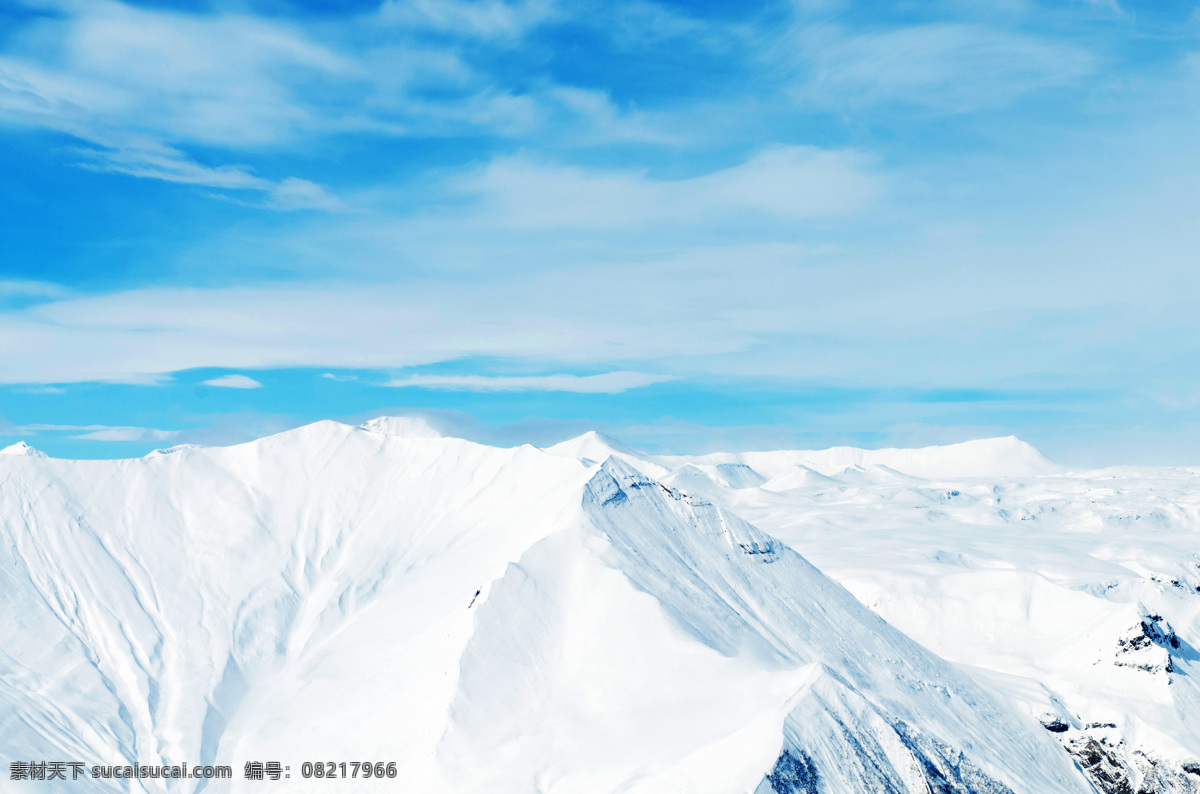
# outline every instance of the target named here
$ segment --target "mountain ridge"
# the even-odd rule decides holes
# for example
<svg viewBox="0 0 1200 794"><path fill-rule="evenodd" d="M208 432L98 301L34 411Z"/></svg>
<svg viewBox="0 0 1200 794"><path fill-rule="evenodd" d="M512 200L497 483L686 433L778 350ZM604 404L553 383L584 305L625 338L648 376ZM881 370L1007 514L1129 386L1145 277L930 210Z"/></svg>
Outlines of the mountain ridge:
<svg viewBox="0 0 1200 794"><path fill-rule="evenodd" d="M192 447L170 454L115 461L71 461L10 456L0 461L0 635L8 637L0 674L15 686L0 690L0 755L36 758L67 748L88 762L201 762L328 755L393 759L416 790L797 792L818 779L823 790L925 791L943 779L970 791L1090 790L1070 759L1091 757L1088 742L1115 741L1105 753L1128 781L1175 780L1157 790L1186 792L1187 705L1197 610L1186 612L1188 573L1121 584L1148 606L1134 616L1152 627L1125 637L1126 590L1069 592L1045 577L1033 601L1047 611L1082 603L1081 648L1132 648L1075 692L1061 689L1083 666L1011 669L985 645L972 657L953 643L962 595L949 584L996 581L981 604L1003 616L1011 577L994 543L986 551L961 532L929 533L943 515L982 516L1009 529L1068 519L1091 502L1081 498L1048 512L1023 495L1029 489L1093 489L1113 481L1040 474L1023 479L932 481L909 475L861 477L887 465L867 460L779 491L745 460L699 457L675 467L703 489L647 475L642 454L596 435L552 453L526 446L503 449L452 438L413 438L323 421L234 447ZM906 546L886 546L887 533L851 542L859 513L925 521ZM1158 699L1157 711L1125 705L1120 729L1086 728L1107 713L1109 682ZM1194 527L1199 512L1142 510L1157 528ZM1016 673L1063 693L1046 702L1010 685ZM993 625L1020 639L1029 619L1017 615ZM945 595L919 590L920 581L945 569L963 576L935 578ZM1044 666L1055 648L1030 645L1029 663ZM1095 559L1075 574L1113 575ZM584 454L611 447L616 452L597 462ZM1156 737L1179 730L1180 747ZM921 604L924 623L904 610Z"/></svg>

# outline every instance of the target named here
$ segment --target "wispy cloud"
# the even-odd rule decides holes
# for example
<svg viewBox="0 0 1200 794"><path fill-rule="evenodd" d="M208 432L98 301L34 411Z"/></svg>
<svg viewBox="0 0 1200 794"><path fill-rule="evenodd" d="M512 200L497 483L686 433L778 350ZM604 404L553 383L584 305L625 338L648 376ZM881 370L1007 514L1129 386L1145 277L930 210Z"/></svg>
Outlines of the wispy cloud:
<svg viewBox="0 0 1200 794"><path fill-rule="evenodd" d="M78 165L89 170L123 174L186 184L236 190L248 190L263 191L271 189L272 183L253 174L248 167L233 165L210 167L194 163L178 150L150 141L148 146L139 146L129 140L120 145L104 148L83 148L76 150L80 158Z"/></svg>
<svg viewBox="0 0 1200 794"><path fill-rule="evenodd" d="M306 80L342 80L362 77L358 63L285 23L241 14L194 14L137 8L108 0L84 3L54 2L57 12L23 31L9 47L11 54L0 63L9 89L1 106L8 113L86 133L88 126L109 132L115 129L217 145L254 145L285 140L310 121L293 84Z"/></svg>
<svg viewBox="0 0 1200 794"><path fill-rule="evenodd" d="M67 390L65 388L51 385L31 385L15 387L16 391L23 393L41 395L56 395L65 394Z"/></svg>
<svg viewBox="0 0 1200 794"><path fill-rule="evenodd" d="M379 9L378 18L381 23L413 26L489 39L505 39L518 37L553 15L555 4L549 0L519 0L513 3L500 0L478 0L472 3L461 0L386 0Z"/></svg>
<svg viewBox="0 0 1200 794"><path fill-rule="evenodd" d="M1036 90L1070 85L1095 70L1095 57L1078 46L1030 34L1010 32L965 24L937 23L857 34L829 26L809 26L796 35L800 53L794 56L805 74L794 91L803 101L838 106L860 106L874 102L922 106L946 112L959 112L1007 104L1021 95Z"/></svg>
<svg viewBox="0 0 1200 794"><path fill-rule="evenodd" d="M33 280L11 279L0 279L0 310L8 309L35 304L44 301L64 297L68 294L68 290L59 285Z"/></svg>
<svg viewBox="0 0 1200 794"><path fill-rule="evenodd" d="M517 0L404 0L310 11L289 3L209 3L196 13L130 0L27 0L39 12L6 16L0 43L0 133L42 162L13 164L14 190L0 190L4 265L15 280L0 282L0 384L22 418L84 399L92 385L66 398L21 394L21 384L168 383L167 373L201 368L230 372L310 367L328 383L360 375L363 385L319 390L352 401L395 372L398 400L456 403L655 403L637 422L670 414L651 388L612 400L541 396L539 392L613 394L673 372L693 397L714 384L831 383L987 388L1046 381L1087 385L1138 382L1182 400L1196 390L1188 375L1160 385L1161 372L1188 373L1196 342L1195 195L1195 40L1159 35L1190 9L1113 17L1110 2L917 5L814 3L664 5L636 0L599 5ZM205 389L95 389L121 404L90 417L107 425L57 432L154 440L181 422L145 407L204 399ZM41 169L55 158L82 171ZM147 196L170 196L161 208L140 203ZM267 215L238 209L316 211Z"/></svg>
<svg viewBox="0 0 1200 794"><path fill-rule="evenodd" d="M174 378L164 370L156 371L142 371L113 369L110 374L97 379L100 382L117 385L129 385L154 387L163 386L174 382Z"/></svg>
<svg viewBox="0 0 1200 794"><path fill-rule="evenodd" d="M885 245L820 248L802 244L698 246L617 261L569 259L571 267L494 267L495 273L464 273L369 283L296 283L196 288L146 288L49 300L20 311L0 312L0 384L61 384L85 381L161 382L164 373L211 367L243 372L284 366L396 371L476 358L516 363L523 372L666 372L714 377L800 377L901 386L1013 385L1035 373L1054 372L1057 385L1086 372L1103 384L1119 371L1170 371L1194 342L1194 275L1183 244L1192 237L1160 238L1155 261L1161 278L1147 279L1124 263L1144 253L1154 227L1131 229L1120 216L1100 216L1061 231L1053 243L1027 244L1016 230L1001 229L985 240L934 239L898 252ZM1087 266L1088 280L1061 264L1062 251ZM1177 211L1195 198L1182 193L1158 198ZM1156 338L1154 362L1130 352ZM440 387L489 387L485 379L477 383L444 381ZM331 253L345 243L345 233L331 236ZM486 263L509 263L466 250ZM1173 334L1161 332L1168 315Z"/></svg>
<svg viewBox="0 0 1200 794"><path fill-rule="evenodd" d="M0 297L18 296L22 297L45 298L61 297L68 291L60 285L46 282L29 280L0 279Z"/></svg>
<svg viewBox="0 0 1200 794"><path fill-rule="evenodd" d="M203 385L220 388L243 389L257 389L262 387L262 383L254 379L244 375L238 374L229 374L215 378L203 381Z"/></svg>
<svg viewBox="0 0 1200 794"><path fill-rule="evenodd" d="M613 394L670 380L674 377L627 371L617 371L606 373L583 376L564 374L533 376L434 375L430 374L414 374L393 379L385 385L392 387L414 387L432 389L476 391L543 391L594 394Z"/></svg>
<svg viewBox="0 0 1200 794"><path fill-rule="evenodd" d="M30 424L16 428L15 431L20 434L34 434L46 432L68 433L72 439L93 441L116 442L160 441L173 439L179 435L181 431L128 426L84 425Z"/></svg>
<svg viewBox="0 0 1200 794"><path fill-rule="evenodd" d="M880 194L884 185L881 176L873 172L869 159L856 152L823 150L815 147L771 147L740 164L692 178L672 180L653 179L644 172L604 171L543 163L524 156L499 159L460 180L459 188L464 194L477 196L495 221L519 228L577 227L604 228L658 224L686 225L711 223L714 218L730 221L749 213L794 220L853 213L872 203Z"/></svg>
<svg viewBox="0 0 1200 794"><path fill-rule="evenodd" d="M85 433L71 436L75 439L81 440L111 442L129 442L162 441L174 439L179 435L179 431L167 431L149 428L129 427L107 427L89 431Z"/></svg>
<svg viewBox="0 0 1200 794"><path fill-rule="evenodd" d="M235 191L234 195L220 194L215 197L258 208L280 210L299 210L306 209L338 212L346 210L346 204L319 185L294 176L275 181L257 176L251 167L238 165L205 166L197 163L175 148L154 141L125 139L104 148L79 148L77 165L88 170L155 179L189 185ZM247 193L255 195L254 201L236 198Z"/></svg>
<svg viewBox="0 0 1200 794"><path fill-rule="evenodd" d="M358 64L285 25L244 15L195 15L133 8L120 3L101 0L87 3L61 2L48 4L58 12L19 32L10 43L10 54L0 57L0 120L50 128L75 136L91 145L78 149L78 164L89 169L193 185L265 194L264 207L276 209L329 209L335 201L315 184L298 178L266 179L245 165L201 163L184 152L182 145L252 146L285 141L313 122L292 84L304 80L356 80L362 77Z"/></svg>
<svg viewBox="0 0 1200 794"><path fill-rule="evenodd" d="M0 58L0 121L56 129L90 144L78 150L78 164L90 169L192 185L260 194L251 204L267 209L343 210L343 203L322 187L299 176L267 177L236 161L212 163L212 148L237 150L297 144L298 140L359 130L374 134L408 134L412 117L430 117L435 124L512 125L514 107L527 105L530 100L462 82L472 76L450 53L413 47L343 47L337 41L369 30L373 20L356 18L325 29L329 42L284 21L234 13L193 14L135 7L112 1L50 0L39 5L55 11L15 31ZM521 25L526 12L511 8L511 22L504 22L507 6L426 2L405 5L434 25L473 25L480 31ZM432 83L454 88L455 97L438 102L405 95L408 86L432 78ZM202 162L190 150L208 146L209 154Z"/></svg>
<svg viewBox="0 0 1200 794"><path fill-rule="evenodd" d="M609 92L568 86L553 86L542 92L543 105L548 109L556 106L564 112L567 124L574 124L577 129L577 141L581 144L610 144L614 142L630 142L678 146L688 143L688 136L665 114L621 108L613 100Z"/></svg>
<svg viewBox="0 0 1200 794"><path fill-rule="evenodd" d="M1117 0L1077 0L1077 1L1096 8L1113 16L1120 17L1125 17L1128 15Z"/></svg>
<svg viewBox="0 0 1200 794"><path fill-rule="evenodd" d="M37 6L53 11L15 29L0 55L0 121L57 130L80 139L73 161L86 169L227 191L208 195L261 209L342 211L348 201L301 173L263 173L245 162L267 150L294 152L337 136L478 136L558 138L555 146L594 146L620 142L676 146L704 125L671 123L667 114L642 109L602 88L564 85L546 73L531 79L498 67L493 56L539 26L571 17L549 0L465 2L461 0L386 2L375 12L341 15L320 26L301 26L280 15L269 17L225 11L200 14L133 6L111 0L45 0ZM676 31L675 16L649 3L630 9L677 36L704 26L693 19ZM615 9L604 18L626 18Z"/></svg>

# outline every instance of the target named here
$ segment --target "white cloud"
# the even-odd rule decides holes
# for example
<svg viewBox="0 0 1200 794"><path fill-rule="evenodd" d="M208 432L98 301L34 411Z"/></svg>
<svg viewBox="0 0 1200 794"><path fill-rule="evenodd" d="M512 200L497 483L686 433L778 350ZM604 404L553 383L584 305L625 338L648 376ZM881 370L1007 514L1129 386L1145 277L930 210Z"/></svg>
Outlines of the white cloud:
<svg viewBox="0 0 1200 794"><path fill-rule="evenodd" d="M472 391L550 391L594 394L598 393L613 394L670 380L674 377L627 371L617 371L602 374L583 376L564 374L537 376L503 376L415 374L393 379L384 385L392 387L416 387L434 389Z"/></svg>
<svg viewBox="0 0 1200 794"><path fill-rule="evenodd" d="M112 442L162 441L174 439L180 431L167 431L149 428L129 427L108 427L77 435L71 436L72 439Z"/></svg>
<svg viewBox="0 0 1200 794"><path fill-rule="evenodd" d="M245 150L295 144L310 136L360 131L389 135L456 133L468 126L507 135L528 131L543 119L536 99L508 91L466 63L453 40L432 44L423 38L430 28L454 36L502 39L515 37L552 14L552 4L543 0L520 2L441 0L409 0L385 3L377 13L345 17L334 24L302 28L281 19L233 12L191 13L137 7L112 0L47 0L39 5L52 12L26 21L7 37L0 61L0 120L55 129L75 136L97 147L87 154L94 165L134 175L217 187L291 191L286 179L267 184L242 166L201 163L183 153L193 144Z"/></svg>
<svg viewBox="0 0 1200 794"><path fill-rule="evenodd" d="M263 175L241 162L269 147L294 149L326 136L357 132L385 136L483 134L516 137L557 130L575 146L623 141L672 144L694 134L696 123L670 130L669 116L616 105L605 91L563 86L543 78L520 90L469 62L471 47L502 46L557 13L546 0L507 3L496 0L408 0L386 3L377 11L306 29L282 20L228 12L198 14L135 7L111 0L47 0L42 5L56 12L22 24L7 40L0 59L0 121L49 128L80 138L75 164L94 170L230 191L215 197L262 209L343 211L344 202L302 175ZM429 30L443 32L447 40L430 41Z"/></svg>
<svg viewBox="0 0 1200 794"><path fill-rule="evenodd" d="M1118 0L1077 0L1077 2L1082 2L1086 4L1108 12L1114 16L1121 17L1127 17L1126 12L1122 9Z"/></svg>
<svg viewBox="0 0 1200 794"><path fill-rule="evenodd" d="M551 16L555 5L549 0L520 0L516 2L505 2L501 0L478 0L469 3L462 0L386 0L380 8L379 19L385 24L396 24L420 27L489 39L518 37Z"/></svg>
<svg viewBox="0 0 1200 794"><path fill-rule="evenodd" d="M610 143L616 141L640 142L667 145L679 145L685 143L686 137L676 130L670 129L666 117L633 110L623 111L613 101L609 92L565 86L554 86L543 92L547 105L556 104L573 117L578 126L577 139L580 143Z"/></svg>
<svg viewBox="0 0 1200 794"><path fill-rule="evenodd" d="M58 12L26 26L8 42L9 54L0 57L0 120L49 128L70 134L90 144L78 150L78 165L94 170L228 190L259 192L264 198L257 206L270 209L341 209L341 204L313 182L294 177L268 179L239 164L201 164L183 150L186 145L241 147L292 142L299 132L326 123L305 101L300 87L370 82L361 65L282 23L239 14L189 14L141 9L102 0L95 2L56 2L48 5Z"/></svg>
<svg viewBox="0 0 1200 794"><path fill-rule="evenodd" d="M74 433L70 438L82 440L113 442L153 441L170 440L179 435L181 431L127 426L82 425L31 424L17 428L18 432L24 434L36 434L42 432L61 432Z"/></svg>
<svg viewBox="0 0 1200 794"><path fill-rule="evenodd" d="M53 384L105 380L153 382L164 373L210 367L235 372L287 367L406 371L438 362L492 357L528 371L704 373L708 377L798 377L896 384L1006 382L1039 373L1056 373L1055 384L1080 375L1106 380L1117 367L1144 375L1172 371L1195 342L1197 289L1191 232L1156 236L1163 213L1194 214L1195 196L1184 179L1173 194L1155 186L1145 223L1133 225L1115 209L1023 236L1026 214L981 234L940 238L855 238L856 228L826 244L704 245L664 244L662 254L556 249L544 245L530 254L521 237L497 240L499 226L470 230L470 225L444 226L425 259L461 264L456 270L387 281L133 290L90 296L67 295L19 310L0 311L0 384ZM360 216L339 216L320 245L290 228L283 243L256 243L255 256L280 257L295 248L333 253L344 249ZM416 260L400 241L412 229L406 226L386 242ZM1154 279L1128 262L1152 262ZM685 238L706 231L693 226L680 233ZM573 227L562 237L579 239Z"/></svg>
<svg viewBox="0 0 1200 794"><path fill-rule="evenodd" d="M123 174L136 177L149 178L185 184L235 190L272 191L276 186L269 180L256 176L249 167L232 165L210 167L195 163L180 151L153 141L132 141L126 140L107 148L82 148L77 150L81 160L78 165L89 170Z"/></svg>
<svg viewBox="0 0 1200 794"><path fill-rule="evenodd" d="M689 179L655 180L643 172L597 170L540 163L524 156L501 158L460 180L461 192L479 197L486 212L503 225L527 229L557 227L609 228L660 224L683 225L730 221L751 212L788 220L797 220L852 213L872 203L882 191L882 179L873 173L865 156L854 152L825 150L814 147L772 147L738 165Z"/></svg>
<svg viewBox="0 0 1200 794"><path fill-rule="evenodd" d="M85 138L89 128L102 131L121 130L216 145L253 145L282 141L310 121L293 88L293 82L362 78L359 64L282 22L238 14L192 14L134 8L118 2L97 1L82 3L57 3L59 12L28 27L8 48L16 53L0 62L0 68L26 92L0 105L5 110L57 117L62 125L77 128Z"/></svg>
<svg viewBox="0 0 1200 794"><path fill-rule="evenodd" d="M429 133L454 134L468 128L476 133L482 130L501 136L519 136L532 132L544 122L543 111L537 100L530 96L508 92L489 87L449 102L424 99L407 99L404 103L404 114L421 118L417 128Z"/></svg>
<svg viewBox="0 0 1200 794"><path fill-rule="evenodd" d="M132 371L126 372L114 371L113 374L97 379L103 382L111 384L124 385L149 386L154 387L167 385L174 382L174 378L163 371L155 372L151 371L141 372Z"/></svg>
<svg viewBox="0 0 1200 794"><path fill-rule="evenodd" d="M357 381L358 377L354 375L340 375L326 372L322 374L322 378L336 382L350 382Z"/></svg>
<svg viewBox="0 0 1200 794"><path fill-rule="evenodd" d="M623 308L611 305L621 285L632 274L604 268L581 274L564 273L554 279L465 284L450 292L440 281L426 284L322 285L193 289L144 289L43 303L21 312L0 313L0 383L63 383L104 380L151 381L160 373L207 367L235 370L293 366L336 366L351 369L403 368L468 357L538 358L594 364L662 354L702 354L743 348L750 339L742 329L715 337L708 326L725 326L719 318L693 317L666 330L645 302L670 288L660 275L641 274L645 286Z"/></svg>
<svg viewBox="0 0 1200 794"><path fill-rule="evenodd" d="M804 100L833 105L854 105L877 102L919 105L950 113L1007 104L1020 95L1034 90L1070 85L1093 71L1096 61L1090 53L1072 45L1042 37L961 24L928 24L854 35L829 26L810 27L798 35L799 50L788 54L809 73L796 91Z"/></svg>
<svg viewBox="0 0 1200 794"><path fill-rule="evenodd" d="M14 389L23 393L36 394L57 395L66 393L66 388L48 385L17 387Z"/></svg>
<svg viewBox="0 0 1200 794"><path fill-rule="evenodd" d="M60 285L44 282L29 280L0 279L0 296L39 298L59 297L65 295L67 291Z"/></svg>
<svg viewBox="0 0 1200 794"><path fill-rule="evenodd" d="M203 385L221 388L244 389L254 389L261 388L262 384L258 381L245 375L237 374L229 374L208 380L203 381Z"/></svg>
<svg viewBox="0 0 1200 794"><path fill-rule="evenodd" d="M321 186L309 181L289 176L271 188L269 202L273 207L286 210L297 209L312 209L333 212L343 211L347 208L341 200L327 193Z"/></svg>

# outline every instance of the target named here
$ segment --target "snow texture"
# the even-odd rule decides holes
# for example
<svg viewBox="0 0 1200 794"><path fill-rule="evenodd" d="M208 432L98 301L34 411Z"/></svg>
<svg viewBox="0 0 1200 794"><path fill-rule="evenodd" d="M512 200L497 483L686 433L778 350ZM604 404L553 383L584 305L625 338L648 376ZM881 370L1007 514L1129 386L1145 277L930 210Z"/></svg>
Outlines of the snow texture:
<svg viewBox="0 0 1200 794"><path fill-rule="evenodd" d="M22 441L0 449L0 455L13 455L35 457L47 457L44 453L30 446L26 442Z"/></svg>
<svg viewBox="0 0 1200 794"><path fill-rule="evenodd" d="M326 421L232 448L183 447L128 461L70 461L6 452L0 460L0 757L11 760L78 760L87 764L214 763L277 760L292 765L292 779L277 783L184 781L171 791L333 791L336 782L299 778L304 760L395 760L406 792L983 792L1196 791L1200 778L1200 702L1195 683L1200 605L1200 491L1195 470L1064 471L1013 438L918 450L743 453L685 458L650 457L595 433L546 449L499 449L439 436L420 420L379 419L357 428ZM160 791L161 781L88 783L94 791Z"/></svg>

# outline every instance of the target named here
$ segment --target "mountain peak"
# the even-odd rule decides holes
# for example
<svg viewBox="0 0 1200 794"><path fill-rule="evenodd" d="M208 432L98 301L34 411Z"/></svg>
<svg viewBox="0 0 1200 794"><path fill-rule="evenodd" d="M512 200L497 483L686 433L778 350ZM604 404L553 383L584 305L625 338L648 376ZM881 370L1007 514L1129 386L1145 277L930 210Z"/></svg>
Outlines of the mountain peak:
<svg viewBox="0 0 1200 794"><path fill-rule="evenodd" d="M641 453L613 438L601 432L593 430L574 438L566 440L545 449L548 453L560 456L586 458L600 462L617 453L642 458Z"/></svg>
<svg viewBox="0 0 1200 794"><path fill-rule="evenodd" d="M543 449L547 453L559 457L574 458L590 466L615 457L633 469L657 479L668 475L670 470L656 462L652 457L598 431L594 430Z"/></svg>
<svg viewBox="0 0 1200 794"><path fill-rule="evenodd" d="M1061 469L1042 455L1035 447L1013 436L972 440L948 445L908 448L863 449L849 447L834 447L823 451L801 452L797 461L826 475L839 476L870 469L880 473L880 466L899 474L926 479L938 479L952 477L1029 477L1056 473Z"/></svg>
<svg viewBox="0 0 1200 794"><path fill-rule="evenodd" d="M0 454L5 455L9 455L47 458L46 454L30 446L25 441L20 441L0 450Z"/></svg>
<svg viewBox="0 0 1200 794"><path fill-rule="evenodd" d="M360 427L367 431L384 435L411 438L443 438L442 434L438 431L424 418L417 416L382 416L364 422Z"/></svg>
<svg viewBox="0 0 1200 794"><path fill-rule="evenodd" d="M1033 446L1013 435L973 440L950 445L908 451L907 455L896 454L893 460L875 461L908 474L917 474L906 469L906 465L915 468L927 467L933 470L927 474L955 474L959 476L1032 476L1054 473L1060 469Z"/></svg>

